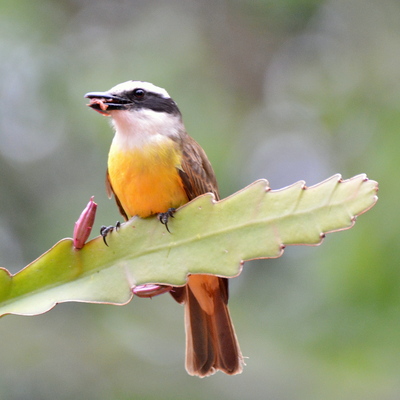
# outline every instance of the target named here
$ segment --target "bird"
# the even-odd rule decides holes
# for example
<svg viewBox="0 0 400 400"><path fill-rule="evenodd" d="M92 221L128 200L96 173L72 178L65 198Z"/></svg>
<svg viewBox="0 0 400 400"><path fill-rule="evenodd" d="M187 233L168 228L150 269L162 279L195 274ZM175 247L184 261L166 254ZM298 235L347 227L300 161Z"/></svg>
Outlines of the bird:
<svg viewBox="0 0 400 400"><path fill-rule="evenodd" d="M148 82L131 80L119 84L104 92L89 92L84 96L90 100L88 106L101 114L111 118L115 134L109 151L106 178L107 193L110 198L114 195L118 208L125 221L135 216L142 218L158 215L168 230L168 221L176 209L198 196L207 193L213 193L216 199L220 198L215 174L205 152L197 142L187 134L178 105L169 95L167 91ZM228 308L228 279L207 274L193 274L188 276L187 285L180 287L175 287L169 292L177 302L184 305L186 340L186 360L185 364L188 374L201 377L212 375L218 370L230 375L241 373L244 365L243 358Z"/></svg>

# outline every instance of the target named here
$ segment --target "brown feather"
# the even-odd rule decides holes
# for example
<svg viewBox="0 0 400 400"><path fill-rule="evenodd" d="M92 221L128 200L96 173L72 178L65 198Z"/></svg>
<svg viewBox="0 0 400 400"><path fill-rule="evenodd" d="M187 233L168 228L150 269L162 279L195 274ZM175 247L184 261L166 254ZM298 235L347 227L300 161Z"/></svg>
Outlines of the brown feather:
<svg viewBox="0 0 400 400"><path fill-rule="evenodd" d="M212 167L204 151L198 143L188 135L186 135L185 140L182 141L182 158L181 169L178 170L184 186L187 195L190 201L202 194L210 192L214 194L217 200L219 200L219 194L217 181Z"/></svg>
<svg viewBox="0 0 400 400"><path fill-rule="evenodd" d="M112 187L112 186L109 175L108 169L107 168L106 177L106 182L105 180L106 186L106 191L109 198L111 198L113 194L120 213L123 217L126 222L129 219L126 213Z"/></svg>

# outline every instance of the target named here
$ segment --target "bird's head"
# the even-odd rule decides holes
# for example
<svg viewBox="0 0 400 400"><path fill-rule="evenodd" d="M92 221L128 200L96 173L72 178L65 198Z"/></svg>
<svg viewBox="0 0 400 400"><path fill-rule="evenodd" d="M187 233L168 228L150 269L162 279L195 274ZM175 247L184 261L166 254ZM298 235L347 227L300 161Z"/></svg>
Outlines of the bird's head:
<svg viewBox="0 0 400 400"><path fill-rule="evenodd" d="M91 99L88 106L102 114L108 116L113 116L113 111L129 111L150 110L156 112L161 112L169 114L180 114L177 104L173 101L165 89L156 86L148 82L134 81L128 81L117 85L105 92L89 92L83 97Z"/></svg>

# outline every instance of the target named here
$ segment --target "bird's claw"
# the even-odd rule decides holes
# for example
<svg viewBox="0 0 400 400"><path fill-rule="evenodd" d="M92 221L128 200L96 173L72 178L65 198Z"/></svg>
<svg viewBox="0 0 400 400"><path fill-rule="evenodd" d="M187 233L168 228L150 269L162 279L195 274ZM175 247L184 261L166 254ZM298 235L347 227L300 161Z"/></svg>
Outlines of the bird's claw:
<svg viewBox="0 0 400 400"><path fill-rule="evenodd" d="M169 218L174 218L174 214L176 210L175 208L170 208L164 213L159 213L157 217L158 217L159 221L164 225L169 233L171 233L168 227L168 224Z"/></svg>
<svg viewBox="0 0 400 400"><path fill-rule="evenodd" d="M102 225L100 229L100 234L103 238L103 240L106 246L108 246L108 244L106 240L107 235L113 231L115 229L117 232L121 225L121 224L118 220L115 226L111 225L109 226Z"/></svg>

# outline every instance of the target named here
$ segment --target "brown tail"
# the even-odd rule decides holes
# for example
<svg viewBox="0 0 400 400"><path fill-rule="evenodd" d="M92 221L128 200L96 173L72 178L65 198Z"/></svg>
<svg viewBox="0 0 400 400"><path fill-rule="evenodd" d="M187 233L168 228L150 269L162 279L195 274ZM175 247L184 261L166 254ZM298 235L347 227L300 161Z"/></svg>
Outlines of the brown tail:
<svg viewBox="0 0 400 400"><path fill-rule="evenodd" d="M212 374L219 370L231 375L242 373L243 359L236 336L227 305L228 299L228 284L227 279L204 275L191 275L184 289L171 294L176 300L185 304L186 346L186 369L189 374L204 377Z"/></svg>

